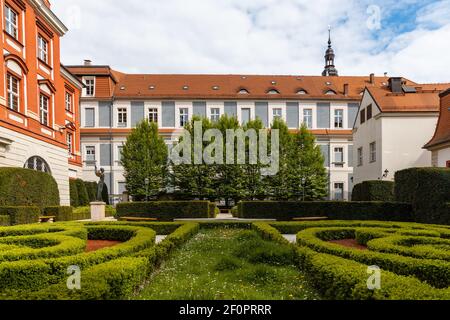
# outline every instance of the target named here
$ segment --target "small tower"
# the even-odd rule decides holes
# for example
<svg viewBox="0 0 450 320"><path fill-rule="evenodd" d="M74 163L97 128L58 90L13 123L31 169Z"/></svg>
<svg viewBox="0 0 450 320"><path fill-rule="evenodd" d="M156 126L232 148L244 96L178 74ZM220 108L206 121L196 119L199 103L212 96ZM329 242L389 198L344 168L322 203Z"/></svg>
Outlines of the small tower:
<svg viewBox="0 0 450 320"><path fill-rule="evenodd" d="M334 64L335 54L333 48L332 50L331 33L331 28L330 25L328 29L329 33L328 48L326 51L325 58L325 68L322 74L322 76L338 76L338 72Z"/></svg>

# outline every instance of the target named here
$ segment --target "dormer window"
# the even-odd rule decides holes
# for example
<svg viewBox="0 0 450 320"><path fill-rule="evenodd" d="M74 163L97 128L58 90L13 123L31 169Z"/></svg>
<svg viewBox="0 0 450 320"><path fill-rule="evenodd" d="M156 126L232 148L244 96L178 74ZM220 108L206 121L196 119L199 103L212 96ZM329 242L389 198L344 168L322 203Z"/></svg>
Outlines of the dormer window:
<svg viewBox="0 0 450 320"><path fill-rule="evenodd" d="M301 89L297 91L297 94L300 95L306 95L307 93L307 91L303 89Z"/></svg>
<svg viewBox="0 0 450 320"><path fill-rule="evenodd" d="M275 95L280 94L278 90L274 89L272 89L268 91L267 94Z"/></svg>
<svg viewBox="0 0 450 320"><path fill-rule="evenodd" d="M238 95L239 94L245 95L250 93L249 92L247 89L243 88L242 88L238 91Z"/></svg>
<svg viewBox="0 0 450 320"><path fill-rule="evenodd" d="M184 87L183 85L183 90L189 90L189 86L185 85Z"/></svg>
<svg viewBox="0 0 450 320"><path fill-rule="evenodd" d="M121 86L120 89L122 91L123 91L127 88L125 86Z"/></svg>
<svg viewBox="0 0 450 320"><path fill-rule="evenodd" d="M212 89L216 91L219 90L219 86L213 86Z"/></svg>
<svg viewBox="0 0 450 320"><path fill-rule="evenodd" d="M332 90L329 90L324 94L329 95L336 95L336 92Z"/></svg>
<svg viewBox="0 0 450 320"><path fill-rule="evenodd" d="M154 85L150 85L149 88L149 90L155 90L155 86Z"/></svg>
<svg viewBox="0 0 450 320"><path fill-rule="evenodd" d="M84 78L85 90L85 96L89 97L93 97L95 94L95 77L86 77Z"/></svg>

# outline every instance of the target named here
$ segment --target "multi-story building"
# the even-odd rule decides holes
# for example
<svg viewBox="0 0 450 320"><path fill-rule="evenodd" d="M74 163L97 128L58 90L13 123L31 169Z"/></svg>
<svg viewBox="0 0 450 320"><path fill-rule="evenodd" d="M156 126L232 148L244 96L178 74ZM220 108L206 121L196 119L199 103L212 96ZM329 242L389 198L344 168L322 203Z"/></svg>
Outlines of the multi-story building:
<svg viewBox="0 0 450 320"><path fill-rule="evenodd" d="M448 89L440 94L440 115L437 128L434 135L432 139L424 148L432 153L432 165L435 167L445 167L450 168L450 89Z"/></svg>
<svg viewBox="0 0 450 320"><path fill-rule="evenodd" d="M329 175L330 199L349 199L353 185L353 142L352 131L362 94L366 87L383 87L388 78L371 76L363 77L339 77L334 66L334 53L330 41L326 56L325 72L334 76L218 75L180 75L126 74L112 70L109 66L94 66L87 60L84 65L67 67L85 84L81 99L81 136L83 159L83 178L88 181L95 181L94 164L104 168L106 172L106 182L111 195L121 195L125 190L125 181L120 163L121 149L128 135L136 123L144 119L158 123L162 135L170 145L177 141L182 128L194 114L214 120L224 114L235 116L242 123L259 117L267 127L275 117L283 117L291 130L297 130L304 122L316 136L325 157Z"/></svg>
<svg viewBox="0 0 450 320"><path fill-rule="evenodd" d="M432 162L432 154L423 148L435 131L439 113L439 93L448 88L450 84L418 84L402 78L390 78L388 84L382 87L367 87L364 93L354 128L354 184L369 180L393 180L396 171L413 167L430 167Z"/></svg>
<svg viewBox="0 0 450 320"><path fill-rule="evenodd" d="M23 167L46 172L52 175L58 184L62 205L70 204L69 189L69 177L74 178L80 175L82 167L80 148L79 117L79 99L82 83L60 64L60 37L64 35L67 29L51 10L49 0L0 0L1 25L2 29L0 47L2 54L0 58L0 166Z"/></svg>

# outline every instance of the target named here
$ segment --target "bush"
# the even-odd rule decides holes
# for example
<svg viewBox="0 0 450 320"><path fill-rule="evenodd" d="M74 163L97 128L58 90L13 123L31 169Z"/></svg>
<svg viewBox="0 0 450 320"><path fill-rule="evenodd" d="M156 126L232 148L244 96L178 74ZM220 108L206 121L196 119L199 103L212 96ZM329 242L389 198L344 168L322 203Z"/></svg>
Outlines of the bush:
<svg viewBox="0 0 450 320"><path fill-rule="evenodd" d="M41 209L37 207L28 207L23 206L19 207L0 207L0 216L9 216L10 224L11 225L29 224L38 223L41 211Z"/></svg>
<svg viewBox="0 0 450 320"><path fill-rule="evenodd" d="M212 218L216 218L220 212L220 210L215 203L209 203L209 216L207 217Z"/></svg>
<svg viewBox="0 0 450 320"><path fill-rule="evenodd" d="M97 183L95 182L84 182L86 189L88 194L89 202L93 202L97 200Z"/></svg>
<svg viewBox="0 0 450 320"><path fill-rule="evenodd" d="M397 172L395 176L396 183L395 188L395 194L397 201L399 201L411 203L414 210L414 218L416 222L435 224L450 224L450 169L444 168L413 168Z"/></svg>
<svg viewBox="0 0 450 320"><path fill-rule="evenodd" d="M118 204L116 209L117 211L116 217L135 217L156 218L165 221L170 221L174 219L187 218L208 218L210 215L210 203L207 201L167 201L165 202L144 202L122 203Z"/></svg>
<svg viewBox="0 0 450 320"><path fill-rule="evenodd" d="M76 180L71 179L69 180L70 194L70 203L72 207L78 207L79 205L78 193L78 189Z"/></svg>
<svg viewBox="0 0 450 320"><path fill-rule="evenodd" d="M385 181L377 180L375 181L366 181L362 183L355 185L353 189L352 196L352 201L389 201L387 202L395 201L394 191L394 187L395 183L390 181Z"/></svg>
<svg viewBox="0 0 450 320"><path fill-rule="evenodd" d="M26 169L16 168L0 168L0 206L35 206L42 208L49 206L60 205L60 200L59 193L57 184L54 178L50 175L46 173Z"/></svg>
<svg viewBox="0 0 450 320"><path fill-rule="evenodd" d="M73 208L69 206L55 206L51 207L48 207L44 209L44 215L47 216L56 216L55 220L56 222L65 221L70 221L74 220L73 215Z"/></svg>
<svg viewBox="0 0 450 320"><path fill-rule="evenodd" d="M10 224L10 219L9 215L0 215L0 226L9 226Z"/></svg>
<svg viewBox="0 0 450 320"><path fill-rule="evenodd" d="M389 202L335 202L331 201L317 202L287 202L265 201L244 201L239 203L238 208L238 213L240 218L255 219L272 219L288 221L294 218L311 217L327 217L333 220L369 220L392 221L403 221L407 222L412 221L412 207L408 204Z"/></svg>
<svg viewBox="0 0 450 320"><path fill-rule="evenodd" d="M75 182L77 187L78 199L78 206L85 206L89 205L90 201L89 202L89 197L85 184L81 179L76 179Z"/></svg>

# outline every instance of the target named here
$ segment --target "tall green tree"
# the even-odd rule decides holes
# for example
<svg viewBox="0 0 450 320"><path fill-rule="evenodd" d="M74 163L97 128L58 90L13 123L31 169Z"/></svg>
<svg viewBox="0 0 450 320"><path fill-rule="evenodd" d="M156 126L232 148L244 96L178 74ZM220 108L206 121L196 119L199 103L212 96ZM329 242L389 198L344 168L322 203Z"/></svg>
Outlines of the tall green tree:
<svg viewBox="0 0 450 320"><path fill-rule="evenodd" d="M268 196L276 200L287 200L290 198L289 177L291 169L289 158L292 154L293 140L286 123L281 119L275 118L271 126L271 134L273 134L274 130L278 130L279 138L279 170L277 174L273 176L269 176L266 178L267 184Z"/></svg>
<svg viewBox="0 0 450 320"><path fill-rule="evenodd" d="M175 190L175 192L188 199L213 200L216 198L214 187L215 171L214 167L205 163L203 157L201 164L194 164L194 126L196 122L201 122L202 124L201 128L203 133L207 130L212 128L212 124L209 119L196 116L195 115L185 127L191 138L191 164L180 164L176 165L172 163L171 178L171 182ZM209 142L202 142L201 147L201 152L203 153ZM180 137L180 142L182 141Z"/></svg>
<svg viewBox="0 0 450 320"><path fill-rule="evenodd" d="M165 190L167 181L168 169L168 149L163 139L159 134L157 124L144 120L136 125L128 137L123 149L122 158L122 162L125 172L126 186L129 193L135 201L142 201L149 197L153 197ZM148 184L145 183L148 178Z"/></svg>
<svg viewBox="0 0 450 320"><path fill-rule="evenodd" d="M324 166L324 158L320 148L316 143L316 138L308 129L304 124L293 137L292 142L292 146L288 152L287 162L289 169L288 182L290 197L295 200L301 200L310 201L321 200L327 196L327 192L328 178L326 170Z"/></svg>

